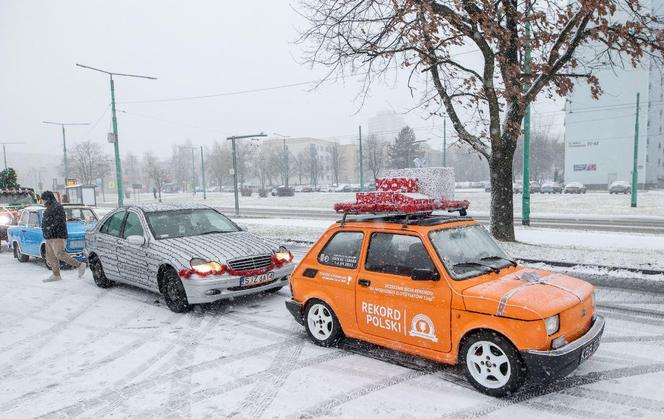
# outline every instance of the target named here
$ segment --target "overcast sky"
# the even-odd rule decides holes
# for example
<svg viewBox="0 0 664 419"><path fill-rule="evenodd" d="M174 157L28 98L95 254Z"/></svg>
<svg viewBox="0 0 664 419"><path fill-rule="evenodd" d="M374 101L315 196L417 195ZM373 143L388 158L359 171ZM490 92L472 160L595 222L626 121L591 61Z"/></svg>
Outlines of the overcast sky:
<svg viewBox="0 0 664 419"><path fill-rule="evenodd" d="M260 132L325 138L338 137L347 142L356 135L358 124L366 126L367 118L386 108L406 113L416 102L405 85L405 78L375 86L362 108L356 97L360 84L352 78L311 91L309 85L196 100L142 103L127 102L196 96L272 87L316 80L324 73L324 68L312 69L302 63L302 46L294 44L302 21L292 9L297 4L284 0L237 2L210 0L171 1L167 0L57 0L1 0L0 5L0 53L2 57L0 84L0 141L23 141L26 145L12 146L14 150L59 154L61 141L59 128L41 124L42 120L92 123L91 127L72 127L68 129L68 144L87 139L102 142L110 153L111 147L106 141L106 134L110 129L110 92L108 76L74 66L80 63L113 71L156 76L157 81L117 77L116 81L119 133L122 155L130 150L138 155L149 149L162 156L168 156L172 144L189 139L195 144L207 144L230 135ZM545 123L552 121L561 127L560 104L543 103L537 107ZM415 127L442 126L441 121L424 120L425 112L415 111L405 115L406 122ZM541 120L535 113L536 124Z"/></svg>

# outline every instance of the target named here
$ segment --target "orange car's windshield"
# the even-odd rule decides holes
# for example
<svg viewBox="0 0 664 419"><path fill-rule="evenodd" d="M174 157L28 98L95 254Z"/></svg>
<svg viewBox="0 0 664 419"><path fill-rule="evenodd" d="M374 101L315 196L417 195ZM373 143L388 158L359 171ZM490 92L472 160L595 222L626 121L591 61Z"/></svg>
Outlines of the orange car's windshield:
<svg viewBox="0 0 664 419"><path fill-rule="evenodd" d="M497 244L484 227L477 225L468 225L459 227L442 229L430 232L429 237L446 269L455 280L463 280L489 272L497 272L506 267L516 264Z"/></svg>

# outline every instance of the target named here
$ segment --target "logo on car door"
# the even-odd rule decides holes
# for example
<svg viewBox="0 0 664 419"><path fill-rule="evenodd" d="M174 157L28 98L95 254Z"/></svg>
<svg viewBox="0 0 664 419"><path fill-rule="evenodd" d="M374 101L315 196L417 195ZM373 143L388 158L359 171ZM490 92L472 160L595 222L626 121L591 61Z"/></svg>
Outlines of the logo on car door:
<svg viewBox="0 0 664 419"><path fill-rule="evenodd" d="M433 342L438 342L438 339L435 334L435 328L433 322L427 315L423 314L416 314L411 321L411 328L409 332L409 336L417 337L430 340Z"/></svg>

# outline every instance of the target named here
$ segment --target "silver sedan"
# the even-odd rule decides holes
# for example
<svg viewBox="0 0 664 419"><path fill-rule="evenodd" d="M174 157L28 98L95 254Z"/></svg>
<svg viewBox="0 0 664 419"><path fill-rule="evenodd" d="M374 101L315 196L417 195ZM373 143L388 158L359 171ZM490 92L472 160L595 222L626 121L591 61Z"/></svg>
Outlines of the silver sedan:
<svg viewBox="0 0 664 419"><path fill-rule="evenodd" d="M241 229L232 221L211 207L200 205L173 205L160 204L132 206L111 211L94 229L86 233L86 252L95 282L99 287L106 288L117 282L137 286L163 295L168 306L173 312L183 312L189 310L192 304L208 303L221 299L267 291L276 292L288 283L290 275L293 270L292 254L285 248Z"/></svg>

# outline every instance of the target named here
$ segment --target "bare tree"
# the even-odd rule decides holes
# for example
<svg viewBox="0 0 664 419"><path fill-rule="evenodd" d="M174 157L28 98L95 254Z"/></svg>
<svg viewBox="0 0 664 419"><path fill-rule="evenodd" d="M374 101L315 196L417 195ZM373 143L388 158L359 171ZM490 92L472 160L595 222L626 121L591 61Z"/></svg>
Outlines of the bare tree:
<svg viewBox="0 0 664 419"><path fill-rule="evenodd" d="M335 141L332 146L330 152L330 166L332 173L335 185L339 185L339 179L341 168L341 164L344 159L343 152L338 142Z"/></svg>
<svg viewBox="0 0 664 419"><path fill-rule="evenodd" d="M161 162L150 152L146 152L143 157L142 165L146 174L158 193L158 199L160 203L162 198L161 194L163 186L168 180L168 170L165 164Z"/></svg>
<svg viewBox="0 0 664 419"><path fill-rule="evenodd" d="M132 152L128 152L123 160L122 167L124 174L125 180L130 184L138 183L137 182L140 178L141 174L141 170L138 159Z"/></svg>
<svg viewBox="0 0 664 419"><path fill-rule="evenodd" d="M307 155L301 151L293 159L294 166L295 172L298 177L298 184L301 185L303 177L307 174L307 164L306 166L307 159Z"/></svg>
<svg viewBox="0 0 664 419"><path fill-rule="evenodd" d="M69 154L70 168L71 173L79 180L81 184L88 185L94 185L97 178L102 178L110 172L110 159L108 155L103 153L101 146L97 143L88 140L80 143L75 144L72 150Z"/></svg>
<svg viewBox="0 0 664 419"><path fill-rule="evenodd" d="M213 144L208 161L207 166L210 174L216 181L220 189L226 177L231 177L230 173L230 169L232 169L232 158L230 146L225 143L220 144L217 140Z"/></svg>
<svg viewBox="0 0 664 419"><path fill-rule="evenodd" d="M364 149L364 153L365 165L371 173L374 180L378 178L381 171L383 169L386 158L386 144L379 140L378 136L374 134L371 134L366 141Z"/></svg>
<svg viewBox="0 0 664 419"><path fill-rule="evenodd" d="M569 95L575 81L589 83L592 96L601 94L600 82L591 72L598 67L636 66L652 58L660 62L664 46L661 29L663 20L646 10L649 4L641 0L519 1L457 0L444 2L437 0L301 0L300 11L309 22L299 41L309 46L305 54L310 63L329 67L328 77L332 78L348 69L365 74L364 93L368 91L374 80L396 67L410 68L408 86L422 93L422 104L433 107L432 112L445 113L450 119L458 137L486 159L491 170L491 231L497 239L514 241L512 182L512 161L527 107L539 96ZM476 65L462 61L460 50L464 45L479 52L482 62Z"/></svg>
<svg viewBox="0 0 664 419"><path fill-rule="evenodd" d="M307 173L309 177L309 181L312 186L317 186L318 180L322 172L322 168L323 164L316 148L315 144L310 144L309 149L304 156L305 162L305 166Z"/></svg>

